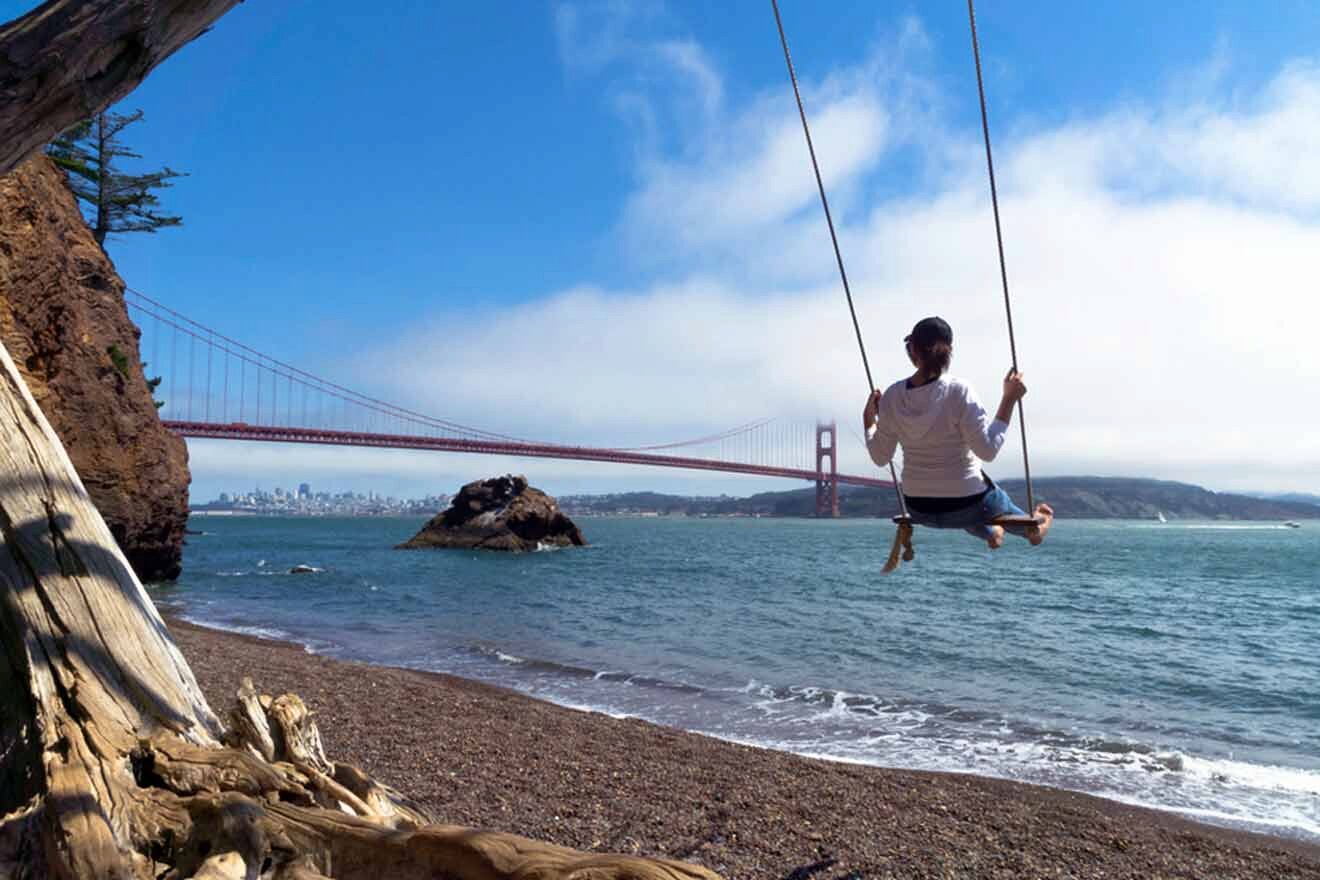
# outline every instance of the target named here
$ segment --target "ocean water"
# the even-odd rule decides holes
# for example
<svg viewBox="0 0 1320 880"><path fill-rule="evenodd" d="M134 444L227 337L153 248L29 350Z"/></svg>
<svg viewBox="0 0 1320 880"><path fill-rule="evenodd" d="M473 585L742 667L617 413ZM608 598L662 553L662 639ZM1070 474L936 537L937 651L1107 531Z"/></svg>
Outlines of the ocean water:
<svg viewBox="0 0 1320 880"><path fill-rule="evenodd" d="M584 519L589 548L511 556L459 551L393 551L422 524L420 519L196 518L178 583L150 588L157 603L199 623L301 642L312 651L345 658L448 672L511 687L565 705L639 717L729 739L806 754L887 766L978 773L1078 790L1270 833L1320 841L1320 523L1297 529L1241 523L1060 522L1041 550L1016 542L993 555L960 533L918 531L916 560L888 578L880 573L893 532L885 521ZM314 574L288 574L296 563L317 567Z"/></svg>

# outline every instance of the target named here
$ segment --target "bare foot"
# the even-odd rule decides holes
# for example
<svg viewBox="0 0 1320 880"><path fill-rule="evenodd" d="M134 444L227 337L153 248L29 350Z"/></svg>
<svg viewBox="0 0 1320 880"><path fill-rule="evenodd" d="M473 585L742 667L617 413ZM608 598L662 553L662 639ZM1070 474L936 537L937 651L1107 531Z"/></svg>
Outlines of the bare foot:
<svg viewBox="0 0 1320 880"><path fill-rule="evenodd" d="M1003 527L999 526L990 526L992 534L987 540L987 544L992 551L998 549L1003 546L1005 535L1005 531Z"/></svg>
<svg viewBox="0 0 1320 880"><path fill-rule="evenodd" d="M1037 505L1034 516L1041 522L1027 530L1026 537L1031 545L1040 545L1044 540L1052 524L1055 512L1046 504L1042 503Z"/></svg>

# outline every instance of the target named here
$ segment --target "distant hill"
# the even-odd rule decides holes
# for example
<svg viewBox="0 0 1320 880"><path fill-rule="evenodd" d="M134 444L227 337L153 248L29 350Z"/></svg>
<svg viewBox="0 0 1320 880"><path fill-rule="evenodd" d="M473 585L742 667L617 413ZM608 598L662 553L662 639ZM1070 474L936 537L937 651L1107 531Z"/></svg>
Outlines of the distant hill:
<svg viewBox="0 0 1320 880"><path fill-rule="evenodd" d="M1049 477L1033 481L1037 500L1050 504L1061 518L1155 518L1158 512L1171 519L1280 520L1320 519L1320 504L1294 498L1265 498L1214 492L1186 483L1134 478L1082 477ZM763 493L745 497L693 498L649 492L604 496L581 496L559 499L566 512L573 513L659 512L668 514L809 517L815 512L815 488ZM846 517L890 517L898 512L893 491L845 486L840 488L840 514ZM1022 480L1005 480L1000 483L1019 503L1025 505L1025 487Z"/></svg>
<svg viewBox="0 0 1320 880"><path fill-rule="evenodd" d="M1169 518L1198 519L1274 520L1320 518L1320 506L1281 499L1263 499L1244 495L1213 492L1198 486L1176 482L1129 478L1062 477L1035 480L1036 493L1040 500L1050 504L1060 516L1083 518L1154 518L1159 511ZM1002 484L1017 500L1026 492L1021 480L1007 480Z"/></svg>
<svg viewBox="0 0 1320 880"><path fill-rule="evenodd" d="M1271 500L1308 504L1320 507L1320 495L1307 493L1279 493L1271 494L1257 493L1252 496L1255 497Z"/></svg>

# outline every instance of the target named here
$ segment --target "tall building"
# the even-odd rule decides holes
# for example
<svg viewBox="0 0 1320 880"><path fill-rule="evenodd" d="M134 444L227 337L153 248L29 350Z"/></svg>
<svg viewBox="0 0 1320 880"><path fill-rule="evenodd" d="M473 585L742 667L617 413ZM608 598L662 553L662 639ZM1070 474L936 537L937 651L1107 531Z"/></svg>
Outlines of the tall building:
<svg viewBox="0 0 1320 880"><path fill-rule="evenodd" d="M298 490L298 497L301 499L306 499L311 498L312 494L311 488L309 483L304 482L299 485Z"/></svg>

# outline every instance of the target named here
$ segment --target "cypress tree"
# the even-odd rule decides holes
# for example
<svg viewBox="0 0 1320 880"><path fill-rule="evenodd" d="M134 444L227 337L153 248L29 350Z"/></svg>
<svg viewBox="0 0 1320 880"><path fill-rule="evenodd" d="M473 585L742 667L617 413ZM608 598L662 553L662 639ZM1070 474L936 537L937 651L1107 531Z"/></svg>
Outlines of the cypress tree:
<svg viewBox="0 0 1320 880"><path fill-rule="evenodd" d="M104 245L106 235L133 232L155 232L158 228L182 225L181 217L162 213L156 191L170 187L172 179L186 175L168 168L143 174L128 174L121 167L122 160L136 160L142 157L124 145L119 136L124 129L143 118L142 110L126 115L104 111L66 131L46 149L54 162L67 172L72 190L85 207L88 222L98 243Z"/></svg>

